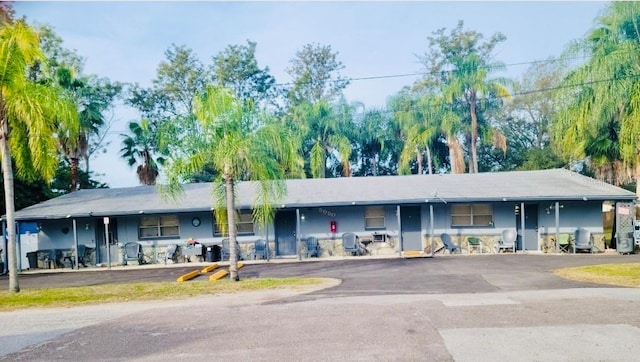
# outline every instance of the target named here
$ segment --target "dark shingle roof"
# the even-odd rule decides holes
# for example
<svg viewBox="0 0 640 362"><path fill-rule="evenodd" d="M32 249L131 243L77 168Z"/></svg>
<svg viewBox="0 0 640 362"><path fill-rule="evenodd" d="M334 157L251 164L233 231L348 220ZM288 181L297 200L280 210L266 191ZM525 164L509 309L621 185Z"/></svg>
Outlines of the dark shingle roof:
<svg viewBox="0 0 640 362"><path fill-rule="evenodd" d="M337 205L398 204L424 203L428 200L454 202L489 201L592 200L635 200L634 193L564 169L553 170L500 172L490 173L362 177L320 179L303 179L287 180L287 195L278 204L287 208ZM165 201L155 186L142 186L125 188L82 190L34 205L17 212L17 219L63 218L69 215L75 217L90 216L113 216L146 213L161 213L211 210L212 204L212 183L184 184L184 194L177 202ZM243 182L238 184L238 208L251 208L256 183Z"/></svg>

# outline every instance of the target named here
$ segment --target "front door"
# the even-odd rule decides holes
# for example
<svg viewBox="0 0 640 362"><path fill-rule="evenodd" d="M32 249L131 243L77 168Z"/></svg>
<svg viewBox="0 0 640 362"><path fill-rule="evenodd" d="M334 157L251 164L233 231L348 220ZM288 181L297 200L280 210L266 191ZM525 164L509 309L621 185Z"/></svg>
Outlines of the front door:
<svg viewBox="0 0 640 362"><path fill-rule="evenodd" d="M524 250L539 250L538 229L538 204L525 204L524 211L525 220L524 221L524 234L521 231L521 222L520 215L517 215L516 226L518 232L518 236L521 243L523 234L524 236ZM522 247L519 243L518 250L521 250Z"/></svg>
<svg viewBox="0 0 640 362"><path fill-rule="evenodd" d="M402 246L402 251L423 251L421 225L421 208L418 206L407 206L400 208L401 218Z"/></svg>
<svg viewBox="0 0 640 362"><path fill-rule="evenodd" d="M296 255L296 214L295 210L288 210L284 211L281 211L276 214L275 221L276 256L283 256Z"/></svg>
<svg viewBox="0 0 640 362"><path fill-rule="evenodd" d="M110 260L113 265L122 261L117 242L117 218L110 218L108 227L109 233L109 245L108 249L105 240L105 227L104 220L101 218L96 220L95 235L96 244L95 263L107 263L109 260L107 256L107 248L110 252Z"/></svg>

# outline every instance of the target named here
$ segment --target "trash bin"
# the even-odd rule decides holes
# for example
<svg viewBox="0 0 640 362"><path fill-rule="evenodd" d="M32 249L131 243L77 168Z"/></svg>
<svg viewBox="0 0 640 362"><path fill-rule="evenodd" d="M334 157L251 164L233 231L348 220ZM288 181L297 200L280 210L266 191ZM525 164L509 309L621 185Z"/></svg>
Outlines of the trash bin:
<svg viewBox="0 0 640 362"><path fill-rule="evenodd" d="M34 269L38 268L38 263L37 252L27 252L27 257L29 264L29 269Z"/></svg>
<svg viewBox="0 0 640 362"><path fill-rule="evenodd" d="M221 247L218 245L213 245L213 261L220 261L221 259Z"/></svg>
<svg viewBox="0 0 640 362"><path fill-rule="evenodd" d="M220 260L221 256L221 251L220 246L216 245L208 245L210 246L206 246L205 259L206 262L215 262Z"/></svg>

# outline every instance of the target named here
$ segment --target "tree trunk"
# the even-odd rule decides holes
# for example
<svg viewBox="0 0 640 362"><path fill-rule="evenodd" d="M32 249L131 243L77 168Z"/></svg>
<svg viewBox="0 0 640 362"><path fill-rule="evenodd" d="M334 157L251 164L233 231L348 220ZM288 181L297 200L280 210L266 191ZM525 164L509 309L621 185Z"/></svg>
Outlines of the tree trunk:
<svg viewBox="0 0 640 362"><path fill-rule="evenodd" d="M465 169L464 154L461 146L457 139L453 137L447 139L447 143L448 143L451 172L453 174L464 173Z"/></svg>
<svg viewBox="0 0 640 362"><path fill-rule="evenodd" d="M85 171L88 177L90 178L90 155L87 155L83 157L85 164Z"/></svg>
<svg viewBox="0 0 640 362"><path fill-rule="evenodd" d="M229 259L230 264L229 266L230 280L239 281L238 268L238 251L236 247L237 238L237 234L235 218L235 210L234 187L233 179L229 172L230 166L226 166L224 175L226 194L227 220L228 224L229 250L230 254Z"/></svg>
<svg viewBox="0 0 640 362"><path fill-rule="evenodd" d="M478 133L478 123L476 111L476 101L475 92L471 94L469 102L470 106L471 126L471 131L470 150L471 158L469 168L469 173L478 173L477 143Z"/></svg>
<svg viewBox="0 0 640 362"><path fill-rule="evenodd" d="M78 190L78 178L79 180L78 171L78 158L76 157L71 157L70 160L70 177L71 181L70 188L70 192L74 192Z"/></svg>
<svg viewBox="0 0 640 362"><path fill-rule="evenodd" d="M423 161L423 157L422 152L418 149L416 149L416 154L417 166L418 174L421 175L423 174L423 164L422 166Z"/></svg>
<svg viewBox="0 0 640 362"><path fill-rule="evenodd" d="M373 162L372 167L372 174L373 176L377 176L378 172L378 163L379 157L378 153L375 153L373 158L372 161Z"/></svg>
<svg viewBox="0 0 640 362"><path fill-rule="evenodd" d="M11 159L11 154L8 143L9 133L9 125L8 120L2 113L0 127L0 156L2 159L2 169L3 175L6 211L6 220L8 251L7 249L9 278L9 291L16 293L20 291L19 285L17 265L16 235L15 220L14 180Z"/></svg>
<svg viewBox="0 0 640 362"><path fill-rule="evenodd" d="M427 160L428 174L433 174L432 165L432 156L429 147L426 147Z"/></svg>

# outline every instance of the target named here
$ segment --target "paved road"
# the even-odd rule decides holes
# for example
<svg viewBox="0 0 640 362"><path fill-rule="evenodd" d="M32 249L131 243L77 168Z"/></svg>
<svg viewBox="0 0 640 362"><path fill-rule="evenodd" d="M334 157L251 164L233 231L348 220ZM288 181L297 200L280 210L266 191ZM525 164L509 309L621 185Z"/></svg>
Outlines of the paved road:
<svg viewBox="0 0 640 362"><path fill-rule="evenodd" d="M179 301L110 304L101 306L0 313L0 360L131 360L138 361L226 359L235 360L376 360L483 361L509 360L520 361L636 361L640 352L640 289L616 288L566 281L552 275L551 271L557 267L616 262L640 262L640 256L595 255L516 255L449 256L421 259L353 260L283 264L275 263L248 265L240 271L244 277L316 276L329 278L330 287L301 294L297 291L272 291L191 298ZM22 287L41 285L42 281L67 277L69 285L81 285L81 279L101 283L107 280L120 281L130 277L142 280L174 280L181 268L124 271L69 273L24 276L21 280Z"/></svg>

